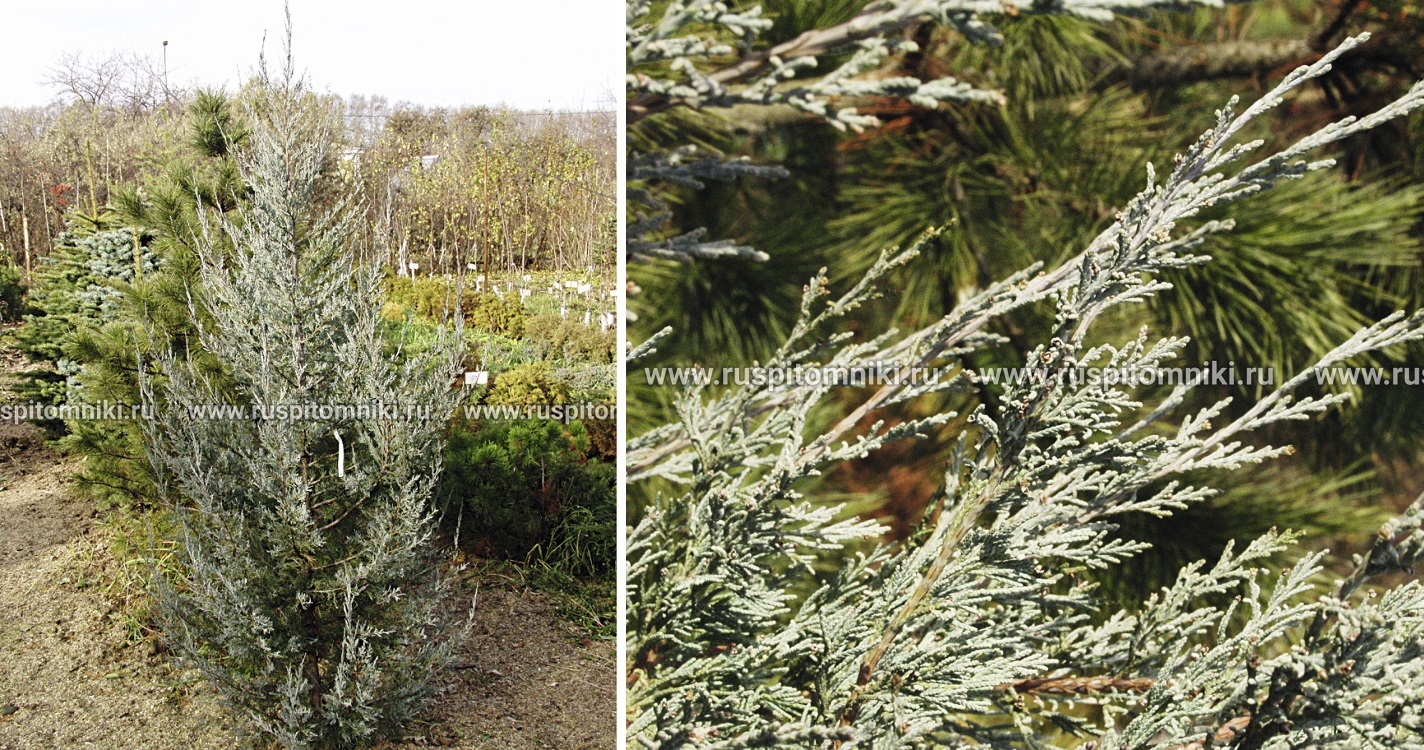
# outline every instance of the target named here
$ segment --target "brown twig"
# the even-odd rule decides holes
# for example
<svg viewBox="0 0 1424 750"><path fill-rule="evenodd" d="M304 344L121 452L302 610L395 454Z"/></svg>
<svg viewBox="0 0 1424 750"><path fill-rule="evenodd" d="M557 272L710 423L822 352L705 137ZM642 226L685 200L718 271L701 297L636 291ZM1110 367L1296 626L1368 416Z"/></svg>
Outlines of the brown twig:
<svg viewBox="0 0 1424 750"><path fill-rule="evenodd" d="M1213 743L1230 743L1243 733L1251 718L1250 714L1234 718L1220 726L1212 737ZM1177 750L1204 750L1208 747L1206 737L1178 747Z"/></svg>
<svg viewBox="0 0 1424 750"><path fill-rule="evenodd" d="M1330 24L1316 36L1312 43L1315 50L1324 51L1330 44L1330 40L1342 31L1349 18L1361 4L1361 0L1345 0L1341 5L1336 15Z"/></svg>
<svg viewBox="0 0 1424 750"><path fill-rule="evenodd" d="M994 689L1001 692L1010 691L1021 694L1031 694L1063 696L1113 692L1146 693L1157 683L1153 678L1125 678L1110 676L1088 677L1032 678L997 685Z"/></svg>

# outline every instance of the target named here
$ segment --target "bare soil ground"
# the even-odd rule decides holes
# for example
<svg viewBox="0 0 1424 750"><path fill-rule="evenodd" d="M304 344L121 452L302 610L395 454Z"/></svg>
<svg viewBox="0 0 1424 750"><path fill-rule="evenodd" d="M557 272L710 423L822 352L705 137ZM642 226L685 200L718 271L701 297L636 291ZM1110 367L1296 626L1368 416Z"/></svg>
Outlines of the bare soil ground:
<svg viewBox="0 0 1424 750"><path fill-rule="evenodd" d="M463 651L451 688L436 700L426 721L410 727L411 739L396 746L402 749L427 745L516 750L611 750L616 747L616 661L612 642L570 638L561 627L552 606L534 593L480 588L473 632Z"/></svg>
<svg viewBox="0 0 1424 750"><path fill-rule="evenodd" d="M0 425L0 750L119 748L126 750L238 748L230 720L204 682L177 670L149 642L133 637L117 602L84 577L97 566L115 565L91 504L74 497L65 484L75 465L53 454L33 425ZM480 587L473 634L463 648L449 688L437 699L428 715L410 727L405 739L389 748L449 747L485 750L589 750L615 747L616 669L613 642L572 637L549 602L526 589Z"/></svg>
<svg viewBox="0 0 1424 750"><path fill-rule="evenodd" d="M185 686L163 659L140 647L131 646L121 615L99 590L78 588L70 575L79 556L88 553L93 541L86 536L93 519L92 505L72 499L64 487L72 465L58 461L33 425L0 426L0 555L0 612L4 613L0 639L0 714L0 748L15 750L34 748L204 748L231 747L226 720L213 699L191 683Z"/></svg>

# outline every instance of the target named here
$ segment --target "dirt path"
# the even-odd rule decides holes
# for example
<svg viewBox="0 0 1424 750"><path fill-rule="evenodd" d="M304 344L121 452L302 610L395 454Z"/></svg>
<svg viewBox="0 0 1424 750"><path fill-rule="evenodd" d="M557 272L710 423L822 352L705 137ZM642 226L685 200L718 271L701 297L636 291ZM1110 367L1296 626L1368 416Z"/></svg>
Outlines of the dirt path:
<svg viewBox="0 0 1424 750"><path fill-rule="evenodd" d="M428 719L434 723L425 730L419 723L410 730L423 736L415 742L401 743L400 748L431 744L494 750L615 750L616 744L616 660L612 641L573 640L564 633L550 604L535 595L499 589L480 590L473 633L462 651L455 680L448 692L436 700Z"/></svg>
<svg viewBox="0 0 1424 750"><path fill-rule="evenodd" d="M0 750L122 748L129 750L236 748L228 718L206 685L177 672L144 642L133 643L116 604L96 588L82 587L75 574L93 566L94 556L108 553L91 504L72 498L65 485L74 464L58 459L31 425L0 425L0 662ZM480 590L474 633L461 650L461 668L426 718L412 726L401 748L437 746L487 750L599 750L615 747L615 661L612 642L569 639L550 604L525 591Z"/></svg>
<svg viewBox="0 0 1424 750"><path fill-rule="evenodd" d="M181 682L166 662L130 644L122 617L99 590L79 588L68 574L77 569L76 560L92 551L92 505L72 499L64 486L72 465L61 462L43 444L37 430L29 425L4 425L0 433L0 569L0 612L4 613L0 645L0 714L0 749L15 750L34 748L114 748L115 737L124 737L122 748L231 748L225 719L211 696L190 686L169 687Z"/></svg>

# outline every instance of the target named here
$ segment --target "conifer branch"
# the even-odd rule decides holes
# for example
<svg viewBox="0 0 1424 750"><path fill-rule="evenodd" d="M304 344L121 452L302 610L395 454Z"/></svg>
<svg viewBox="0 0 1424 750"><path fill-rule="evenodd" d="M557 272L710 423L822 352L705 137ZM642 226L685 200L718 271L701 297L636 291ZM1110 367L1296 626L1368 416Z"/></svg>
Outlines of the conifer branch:
<svg viewBox="0 0 1424 750"><path fill-rule="evenodd" d="M1145 301L1169 289L1161 274L1208 260L1193 253L1204 237L1230 228L1225 222L1190 225L1202 209L1251 196L1329 163L1305 159L1310 151L1424 106L1421 87L1366 118L1332 124L1277 153L1249 160L1261 143L1234 143L1242 130L1361 41L1353 37L1237 114L1233 101L1161 181L1149 166L1145 188L1075 260L1050 273L1023 272L967 301L933 325L903 338L892 332L858 343L830 327L874 293L871 284L914 250L882 256L867 281L832 299L821 275L806 287L799 321L767 366L862 366L874 360L939 366L956 374L923 384L882 387L820 435L805 432L830 387L742 386L711 396L694 387L678 397L679 426L654 429L629 452L640 476L678 481L682 496L655 504L628 537L628 734L645 747L736 746L771 740L790 747L1041 747L1045 727L1095 741L1101 750L1232 746L1348 747L1385 738L1401 747L1423 747L1407 718L1424 709L1424 690L1384 690L1385 681L1424 672L1420 586L1406 584L1376 602L1350 603L1313 595L1323 556L1314 553L1267 582L1261 564L1284 553L1297 537L1273 532L1210 563L1200 560L1134 611L1107 612L1082 573L1125 565L1147 545L1116 538L1117 519L1130 514L1167 515L1213 496L1213 488L1183 485L1187 475L1252 465L1287 452L1245 440L1268 425L1319 415L1339 400L1292 395L1322 369L1424 337L1424 315L1396 314L1356 334L1237 417L1217 427L1225 402L1181 416L1183 388L1149 404L1131 386L1074 379L1079 367L1150 371L1178 359L1187 341L1173 337L1088 345L1095 321L1119 305ZM830 465L942 426L952 415L938 414L845 440L882 406L923 395L982 386L956 358L1002 342L980 330L989 320L1034 301L1050 302L1055 312L1048 339L1025 354L1035 376L1008 384L993 417L982 408L969 415L923 528L900 544L865 548L879 527L802 499L799 487ZM1421 510L1411 509L1361 564L1366 568L1418 559ZM825 552L841 562L827 573L814 565ZM1103 711L1091 719L1072 706L1089 702ZM1030 712L1014 701L1016 694L1042 701ZM1222 608L1201 603L1210 597L1232 602Z"/></svg>

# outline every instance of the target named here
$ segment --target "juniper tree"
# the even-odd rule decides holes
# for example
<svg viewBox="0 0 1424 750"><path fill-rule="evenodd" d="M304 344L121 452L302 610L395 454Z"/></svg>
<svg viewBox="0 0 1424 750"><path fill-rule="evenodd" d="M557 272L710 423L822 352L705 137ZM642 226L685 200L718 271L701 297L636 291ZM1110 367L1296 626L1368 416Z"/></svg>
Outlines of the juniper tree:
<svg viewBox="0 0 1424 750"><path fill-rule="evenodd" d="M1268 574L1264 564L1293 547L1299 536L1280 530L1185 567L1168 586L1128 609L1105 604L1091 579L1093 571L1129 565L1147 546L1113 534L1131 516L1167 516L1210 499L1216 488L1190 483L1194 472L1237 470L1289 452L1259 441L1262 429L1323 414L1346 396L1299 394L1321 371L1424 336L1424 313L1396 314L1363 328L1233 418L1226 400L1187 409L1190 384L1158 391L1071 377L1084 366L1154 373L1179 359L1187 340L1147 333L1103 344L1099 325L1113 309L1150 301L1170 289L1164 274L1206 262L1204 241L1232 229L1230 220L1202 220L1203 210L1241 200L1330 165L1309 152L1424 107L1424 83L1375 113L1329 125L1274 154L1241 137L1244 128L1364 41L1355 38L1298 71L1237 115L1234 99L1161 179L1148 163L1145 188L1078 255L1051 272L1034 265L971 296L926 328L855 341L835 324L874 296L875 283L920 250L885 253L848 292L833 296L824 271L806 287L797 324L764 366L940 366L940 376L914 383L899 381L860 393L855 409L825 430L807 430L810 416L833 386L747 384L711 394L696 386L677 398L678 421L646 432L629 443L629 481L660 480L680 494L656 503L628 534L628 737L642 747L895 747L1272 748L1424 748L1424 586L1412 579L1377 594L1365 586L1381 575L1408 571L1424 554L1424 497L1382 528L1348 574L1328 585L1323 552L1308 552L1287 570ZM997 415L976 407L944 464L943 482L917 530L900 544L875 545L882 528L800 491L811 477L898 440L920 435L955 418L949 412L891 424L872 420L889 406L933 394L984 389L965 355L1007 343L987 329L991 320L1036 306L1051 308L1050 335L1027 352L1033 376L1006 388Z"/></svg>
<svg viewBox="0 0 1424 750"><path fill-rule="evenodd" d="M641 95L643 83L634 84L629 138L631 163L684 149L749 167L784 163L790 176L779 180L711 180L635 179L672 216L651 241L703 228L709 238L728 237L772 256L772 263L640 264L632 272L646 293L632 302L650 331L670 323L690 345L664 351L685 360L715 346L748 361L765 353L790 324L797 291L819 265L830 265L835 282L852 282L874 261L880 248L911 242L924 226L953 223L897 281L904 291L866 316L942 316L961 295L1033 261L1056 262L1111 221L1111 209L1136 193L1135 163L1170 155L1208 124L1202 117L1252 76L1270 76L1325 50L1345 29L1380 28L1383 32L1294 99L1295 117L1256 123L1253 132L1280 143L1305 124L1367 110L1393 98L1419 75L1417 23L1388 20L1361 4L1323 1L1287 20L1279 4L1252 4L1224 14L1210 9L1104 20L1075 12L1072 4L1038 6L1035 11L979 9L980 21L995 23L991 44L929 15L910 18L889 43L914 42L855 79L858 85L949 75L997 95L1002 105L985 98L923 107L897 96L837 96L823 113L833 118L853 107L852 133L837 135L818 114L785 103ZM1420 242L1410 234L1422 191L1398 180L1420 121L1416 118L1358 138L1339 149L1345 166L1270 195L1236 227L1237 251L1220 264L1191 270L1178 279L1180 292L1155 306L1163 325L1192 334L1194 352L1240 361L1243 348L1280 369L1299 366L1329 349L1329 343L1411 295ZM675 34L725 45L731 57L714 57L687 43L675 63L641 62L631 68L637 79L725 79L729 69L805 48L798 40L843 38L848 25L869 32L860 3L765 1L740 39L710 23L685 25ZM803 66L777 92L808 85L849 56L830 52ZM641 19L650 28L674 27L680 15L656 6ZM1249 314L1225 315L1216 301L1228 297L1257 308ZM1349 233L1350 254L1329 253L1329 237ZM1212 65L1219 59L1242 58L1242 65ZM665 304L696 297L696 304Z"/></svg>
<svg viewBox="0 0 1424 750"><path fill-rule="evenodd" d="M825 264L835 285L854 283L885 247L911 243L926 226L948 226L911 262L885 279L896 293L864 305L849 323L871 330L928 323L998 279L1036 261L1054 268L1113 221L1113 210L1138 192L1141 162L1167 159L1210 124L1210 112L1232 93L1285 74L1293 61L1313 60L1346 31L1368 28L1384 31L1292 95L1288 116L1259 118L1247 127L1274 149L1289 143L1314 125L1389 102L1418 77L1419 25L1357 3L1253 3L1224 12L1211 8L1100 20L1075 14L983 12L1000 39L986 44L926 15L897 30L892 41L913 41L857 81L950 76L1002 94L1003 101L942 102L931 109L891 96L838 96L827 114L853 106L867 124L837 132L819 115L787 104L670 99L645 115L630 112L629 157L688 146L744 166L783 165L784 178L637 182L662 202L671 218L651 237L664 239L705 226L705 239L731 238L770 257L635 263L629 273L643 292L630 298L634 339L670 325L678 332L646 366L687 366L716 351L724 366L764 361L791 327L804 280ZM1406 174L1424 117L1396 121L1330 147L1341 166L1312 173L1259 197L1227 238L1207 238L1217 262L1167 272L1175 293L1154 298L1148 309L1112 316L1103 328L1134 329L1146 311L1157 331L1191 336L1185 360L1250 363L1286 373L1310 364L1359 327L1396 309L1419 306L1421 244L1417 226L1424 190ZM1232 475L1226 493L1163 522L1143 517L1122 525L1121 535L1155 542L1133 567L1102 579L1131 599L1157 587L1189 560L1219 554L1227 538L1248 539L1280 523L1322 536L1364 537L1377 527L1419 451L1418 389L1392 385L1357 390L1358 401L1310 423L1278 426L1271 438L1297 446L1296 456ZM817 479L820 491L844 493L888 519L892 536L907 534L937 486L939 460L959 429L952 424L920 440L896 444ZM648 62L629 71L651 77L710 76L770 49L793 48L798 37L828 38L866 8L863 3L763 0L755 37L737 42L711 24L686 24L681 32L731 43L730 57L699 56L693 47L676 65ZM988 330L1012 337L1013 345L969 353L970 367L1019 367L1030 344L1049 333L1051 320L1021 309L991 322ZM998 393L991 388L898 404L885 416L893 421L948 409L967 415L980 401L996 415ZM629 371L630 420L641 429L675 418L663 393ZM1193 407L1236 394L1230 414L1261 395L1260 385L1199 388L1190 397ZM787 89L811 81L849 57L831 52L780 86ZM1385 351L1360 364L1397 364L1419 359L1422 346ZM812 425L835 419L855 402L834 397L809 418ZM650 28L664 21L659 3L643 18ZM636 509L652 492L638 490L630 501Z"/></svg>
<svg viewBox="0 0 1424 750"><path fill-rule="evenodd" d="M160 493L177 520L178 571L171 579L156 576L159 616L167 641L183 663L196 667L250 732L288 748L332 748L365 745L401 726L433 691L450 644L442 611L444 579L432 542L433 520L429 498L439 472L443 432L457 401L450 384L461 357L458 329L418 355L393 350L380 334L381 278L378 265L353 246L359 213L348 201L325 207L313 199L330 140L326 121L303 101L308 95L287 59L280 78L263 75L249 114L251 147L240 161L251 195L241 221L200 219L194 250L201 262L202 297L192 302L191 321L203 350L222 367L222 378L172 348L157 358L155 378L139 367L144 404L154 412L143 433ZM242 408L246 416L226 417L202 411L217 404Z"/></svg>

